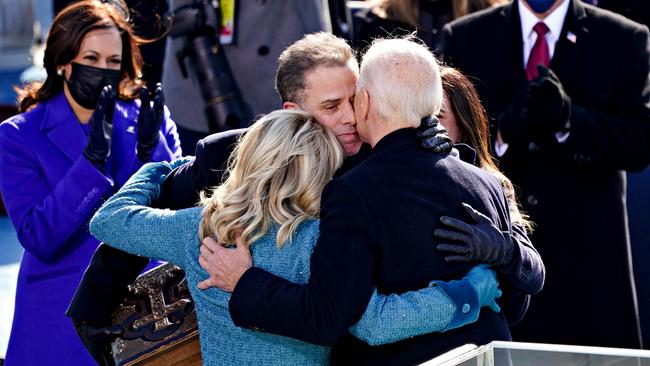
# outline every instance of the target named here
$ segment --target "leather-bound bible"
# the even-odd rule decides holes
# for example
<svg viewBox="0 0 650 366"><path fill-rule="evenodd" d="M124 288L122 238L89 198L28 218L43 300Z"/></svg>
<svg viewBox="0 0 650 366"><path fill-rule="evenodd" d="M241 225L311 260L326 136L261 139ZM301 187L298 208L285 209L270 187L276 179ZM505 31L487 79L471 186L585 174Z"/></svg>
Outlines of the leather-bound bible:
<svg viewBox="0 0 650 366"><path fill-rule="evenodd" d="M144 365L152 366L167 365L201 365L201 359L196 314L185 277L185 273L178 267L168 263L142 274L128 288L128 295L112 316L113 323L122 326L123 336L116 339L112 345L112 352L117 366Z"/></svg>

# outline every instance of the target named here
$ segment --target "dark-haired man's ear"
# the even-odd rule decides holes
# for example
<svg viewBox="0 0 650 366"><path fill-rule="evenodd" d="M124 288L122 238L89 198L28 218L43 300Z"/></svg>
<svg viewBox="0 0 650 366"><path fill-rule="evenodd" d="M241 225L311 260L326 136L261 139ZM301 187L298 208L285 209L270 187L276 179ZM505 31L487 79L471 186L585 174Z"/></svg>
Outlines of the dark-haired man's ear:
<svg viewBox="0 0 650 366"><path fill-rule="evenodd" d="M288 102L283 102L282 108L285 109L300 109L299 105L297 103L286 101Z"/></svg>

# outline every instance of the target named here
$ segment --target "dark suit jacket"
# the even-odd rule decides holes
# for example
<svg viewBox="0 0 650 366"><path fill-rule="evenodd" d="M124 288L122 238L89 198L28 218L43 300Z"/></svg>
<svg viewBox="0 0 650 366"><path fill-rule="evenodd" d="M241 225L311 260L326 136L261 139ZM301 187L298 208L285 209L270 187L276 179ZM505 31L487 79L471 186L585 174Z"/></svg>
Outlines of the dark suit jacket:
<svg viewBox="0 0 650 366"><path fill-rule="evenodd" d="M548 268L544 291L532 301L528 314L520 326L513 328L514 340L639 348L638 319L632 280L625 202L625 180L623 170L641 170L650 160L650 83L648 79L650 56L647 28L614 14L572 0L550 67L558 76L572 101L571 128L568 140L563 145L552 139L541 145L526 139L513 142L501 160L501 168L520 190L520 199L537 227L533 240ZM509 106L526 81L523 63L522 40L517 1L507 5L474 14L449 24L445 28L446 43L444 51L446 59L476 81L478 91L490 116L495 119Z"/></svg>
<svg viewBox="0 0 650 366"><path fill-rule="evenodd" d="M650 3L646 0L599 0L597 4L598 8L606 9L622 15L641 24L648 26L650 26Z"/></svg>
<svg viewBox="0 0 650 366"><path fill-rule="evenodd" d="M436 241L432 233L440 225L438 219L442 214L462 217L460 202L466 202L485 213L503 230L510 230L508 208L500 185L492 175L449 155L434 154L420 148L411 129L401 129L386 136L376 145L368 158L344 175L329 182L322 195L320 236L311 259L311 275L308 283L303 285L294 284L257 268L251 268L243 276L232 294L229 304L234 323L239 326L252 327L318 344L333 344L346 334L348 328L357 321L365 309L374 285L383 293L400 293L425 287L433 279L449 280L461 277L471 268L471 264L447 264L441 254L431 248ZM485 309L476 323L441 334L429 334L385 346L375 347L347 338L335 347L334 363L369 364L411 364L425 361L452 348L468 343L485 344L492 340L510 340L510 335L504 316ZM348 351L343 358L337 358L342 350Z"/></svg>

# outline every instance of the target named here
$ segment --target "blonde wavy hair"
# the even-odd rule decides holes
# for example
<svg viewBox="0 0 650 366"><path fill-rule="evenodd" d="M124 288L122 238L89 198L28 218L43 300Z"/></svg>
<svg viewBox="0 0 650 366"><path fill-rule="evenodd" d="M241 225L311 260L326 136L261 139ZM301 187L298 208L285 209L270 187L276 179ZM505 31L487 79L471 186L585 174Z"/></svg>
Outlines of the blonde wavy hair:
<svg viewBox="0 0 650 366"><path fill-rule="evenodd" d="M304 111L287 109L272 112L253 124L239 141L229 161L228 168L228 177L223 184L215 188L210 196L202 194L203 217L199 231L201 238L215 235L220 243L233 243L236 235L240 233L246 244L250 245L267 233L272 223L279 224L276 240L278 247L291 240L298 225L308 219L318 217L320 212L320 197L325 186L344 161L343 151L333 132L316 121L314 117Z"/></svg>

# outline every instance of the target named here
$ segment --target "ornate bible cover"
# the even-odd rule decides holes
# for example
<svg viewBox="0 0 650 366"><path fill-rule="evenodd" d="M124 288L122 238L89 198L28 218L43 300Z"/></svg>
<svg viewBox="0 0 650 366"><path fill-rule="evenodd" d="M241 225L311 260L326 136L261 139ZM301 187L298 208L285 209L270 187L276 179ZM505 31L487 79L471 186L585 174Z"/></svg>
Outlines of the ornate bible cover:
<svg viewBox="0 0 650 366"><path fill-rule="evenodd" d="M129 287L129 293L112 317L114 324L120 324L124 330L123 337L117 339L111 344L116 366L127 365L200 365L201 361L196 314L186 281L184 272L177 266L167 263L142 274Z"/></svg>

